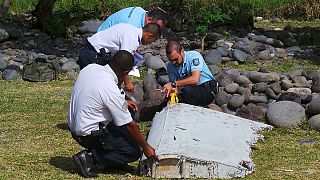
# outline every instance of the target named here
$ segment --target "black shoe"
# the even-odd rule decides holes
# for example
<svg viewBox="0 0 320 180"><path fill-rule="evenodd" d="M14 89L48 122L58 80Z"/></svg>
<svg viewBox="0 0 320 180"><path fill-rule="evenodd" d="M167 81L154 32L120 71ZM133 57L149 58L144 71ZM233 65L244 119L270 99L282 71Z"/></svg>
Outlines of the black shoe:
<svg viewBox="0 0 320 180"><path fill-rule="evenodd" d="M82 151L74 155L73 154L73 158L75 162L80 168L82 175L87 178L96 177L97 177L97 175L95 171L93 169L94 165L94 161L92 155L92 153L85 150Z"/></svg>

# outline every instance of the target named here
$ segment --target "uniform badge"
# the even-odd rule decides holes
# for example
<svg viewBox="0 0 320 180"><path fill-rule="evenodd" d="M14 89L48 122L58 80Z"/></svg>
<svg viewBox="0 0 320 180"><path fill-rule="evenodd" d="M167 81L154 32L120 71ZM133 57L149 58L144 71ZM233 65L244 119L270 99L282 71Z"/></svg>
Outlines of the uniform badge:
<svg viewBox="0 0 320 180"><path fill-rule="evenodd" d="M200 64L199 59L200 58L197 58L193 59L193 64L194 66L198 66Z"/></svg>

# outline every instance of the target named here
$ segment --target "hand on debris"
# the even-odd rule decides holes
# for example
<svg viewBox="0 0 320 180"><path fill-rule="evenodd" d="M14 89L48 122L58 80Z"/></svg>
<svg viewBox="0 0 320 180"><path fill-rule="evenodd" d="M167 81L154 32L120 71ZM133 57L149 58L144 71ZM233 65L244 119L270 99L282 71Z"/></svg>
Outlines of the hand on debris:
<svg viewBox="0 0 320 180"><path fill-rule="evenodd" d="M164 89L163 87L162 92L166 93L167 94L166 97L170 97L169 96L173 91L174 93L176 88L173 88L171 85L171 83L167 83L164 85Z"/></svg>
<svg viewBox="0 0 320 180"><path fill-rule="evenodd" d="M155 152L155 149L153 148L149 145L148 147L144 149L144 153L146 157L151 158L155 160L158 160L158 157Z"/></svg>

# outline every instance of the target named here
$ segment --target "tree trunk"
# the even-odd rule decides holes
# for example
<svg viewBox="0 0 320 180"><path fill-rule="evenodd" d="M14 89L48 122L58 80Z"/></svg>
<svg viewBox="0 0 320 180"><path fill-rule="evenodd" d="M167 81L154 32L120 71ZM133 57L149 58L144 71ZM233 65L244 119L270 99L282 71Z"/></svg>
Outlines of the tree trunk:
<svg viewBox="0 0 320 180"><path fill-rule="evenodd" d="M39 0L35 8L36 9L32 11L32 15L36 17L38 22L39 27L43 29L43 31L48 32L53 22L53 15L52 10L56 1L57 0Z"/></svg>
<svg viewBox="0 0 320 180"><path fill-rule="evenodd" d="M3 0L3 1L0 7L0 20L4 19L6 17L7 13L8 10L11 2L11 0Z"/></svg>

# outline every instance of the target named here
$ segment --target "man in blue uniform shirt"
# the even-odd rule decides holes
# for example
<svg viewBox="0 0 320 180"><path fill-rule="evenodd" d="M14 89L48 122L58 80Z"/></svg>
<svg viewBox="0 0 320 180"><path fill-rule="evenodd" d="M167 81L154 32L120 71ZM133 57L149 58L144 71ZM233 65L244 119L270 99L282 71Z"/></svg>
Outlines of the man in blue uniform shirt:
<svg viewBox="0 0 320 180"><path fill-rule="evenodd" d="M202 106L206 106L213 102L214 98L214 95L217 91L217 84L211 72L207 66L202 56L199 52L195 51L185 51L179 42L174 40L167 43L166 50L167 56L170 61L168 65L168 71L170 83L165 84L163 90L169 96L171 92L177 92L176 89L178 87L182 87L180 97L180 102L189 104L194 105Z"/></svg>
<svg viewBox="0 0 320 180"><path fill-rule="evenodd" d="M131 24L132 25L136 27L141 28L150 23L155 23L159 25L161 29L164 28L166 15L165 14L162 10L158 9L154 9L149 12L145 11L143 8L139 7L129 7L118 11L108 17L98 29L97 32L107 29L116 24L123 23Z"/></svg>

